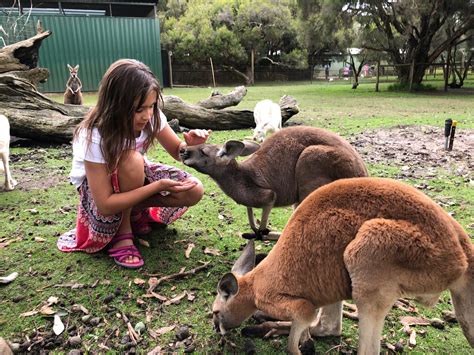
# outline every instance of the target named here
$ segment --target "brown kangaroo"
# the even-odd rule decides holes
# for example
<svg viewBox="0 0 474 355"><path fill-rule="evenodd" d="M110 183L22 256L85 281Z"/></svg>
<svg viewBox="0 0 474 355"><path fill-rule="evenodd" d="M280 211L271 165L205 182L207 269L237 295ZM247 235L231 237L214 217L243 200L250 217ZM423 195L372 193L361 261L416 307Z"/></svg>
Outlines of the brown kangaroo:
<svg viewBox="0 0 474 355"><path fill-rule="evenodd" d="M183 163L213 178L224 192L236 202L247 207L250 226L255 233L268 239L277 239L280 233L274 232L269 233L266 229L270 212L273 207L281 207L299 203L316 188L340 178L363 177L368 174L362 159L349 143L335 133L323 129L305 126L285 128L268 137L261 146L254 142L246 141L242 142L233 140L227 142L223 145L205 144L186 147L180 154ZM260 226L256 227L252 208L263 208ZM241 163L236 161L236 156L244 156L253 155Z"/></svg>
<svg viewBox="0 0 474 355"><path fill-rule="evenodd" d="M294 212L278 241L267 257L254 268L255 258L254 242L250 241L230 273L224 275L218 285L218 294L213 306L214 325L221 333L238 326L258 309L277 319L293 321L287 345L290 354L300 354L298 344L311 336L340 335L342 319L342 300L353 299L359 311L359 337L358 354L379 354L381 334L385 316L398 298L408 296L416 297L423 305L434 305L443 290L450 289L457 318L470 345L474 348L474 246L461 226L440 207L425 195L414 188L394 180L377 178L355 178L339 180L319 188L307 197Z"/></svg>
<svg viewBox="0 0 474 355"><path fill-rule="evenodd" d="M79 69L79 65L77 65L73 68L68 63L67 66L70 72L70 76L68 80L66 85L66 89L64 93L64 104L82 105L83 100L81 91L82 87L82 83L77 74Z"/></svg>

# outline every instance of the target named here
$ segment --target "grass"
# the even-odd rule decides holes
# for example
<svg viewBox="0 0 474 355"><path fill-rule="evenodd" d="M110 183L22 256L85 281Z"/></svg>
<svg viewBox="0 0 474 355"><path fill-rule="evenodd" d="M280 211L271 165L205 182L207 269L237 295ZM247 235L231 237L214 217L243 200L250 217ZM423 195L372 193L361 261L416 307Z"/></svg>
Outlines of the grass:
<svg viewBox="0 0 474 355"><path fill-rule="evenodd" d="M77 196L67 180L72 154L70 145L11 148L13 174L20 184L15 191L0 194L0 276L17 270L20 276L11 284L0 286L0 336L19 343L25 342L26 337L38 340L40 335L47 339L40 347L59 353L67 353L74 347L65 343L70 336L65 332L57 338L49 336L52 328L52 317L43 315L19 316L26 312L37 309L53 295L60 301L51 307L56 311L63 311L62 321L69 326L70 334L81 333L81 344L75 347L87 352L106 352L102 344L111 348L110 352L123 353L131 347L126 341L127 327L119 315L126 314L132 325L143 322L147 329L135 350L143 354L159 345L164 348L175 341L175 330L155 338L152 331L171 325L186 325L190 327L197 353L242 353L246 339L235 330L229 339L237 345L236 350L227 345L222 351L219 336L214 333L209 315L219 277L229 270L243 243L240 234L248 230L245 208L236 204L221 192L215 183L205 176L194 172L205 184L206 194L201 202L168 228L155 230L146 238L151 247L139 246L147 264L141 271L119 269L105 254L61 253L56 248L56 236L74 227ZM284 94L296 97L301 112L291 120L327 128L347 137L367 130L402 125L429 125L442 127L446 118L458 119L458 130L474 129L474 101L470 95L452 91L447 94L436 92L425 93L375 92L373 84L361 84L357 90L352 90L345 84L276 84L251 87L238 108L252 109L256 102L265 97L277 101ZM433 198L448 197L450 204L445 206L472 236L474 193L470 181L441 170L436 179L430 182L433 188L426 192ZM418 335L415 353L467 353L472 351L457 324L447 324L443 330L425 326L426 333ZM184 298L178 305L164 305L157 300L143 297L146 292L149 274L166 275L178 272L183 266L188 270L199 265L201 261L210 261L209 268L186 279L163 283L156 292L170 298L185 291L195 295L194 302ZM357 348L357 323L344 318L343 337L318 339L316 345L317 352L340 349L355 352ZM399 317L408 313L393 309L387 318L384 330L384 339L392 345L402 339L406 348L407 336L402 332ZM258 354L285 354L286 336L269 340L254 339ZM210 88L165 89L165 95L176 95L188 102L196 102L210 95ZM251 135L251 129L244 130L213 132L210 141L219 144L229 139L241 139ZM370 175L398 178L400 170L396 165L369 164ZM421 315L431 318L442 318L442 310L453 309L446 292L437 306L429 311L420 309ZM282 230L291 213L290 207L272 211L270 227ZM151 159L183 167L157 147L149 155ZM73 305L83 305L93 317L100 317L99 325L92 326ZM221 255L213 256L202 253L205 247L219 250ZM85 94L85 103L92 106L96 99L96 94ZM184 254L189 243L196 244L188 260ZM269 243L259 243L260 251L267 251L273 246ZM408 183L416 185L423 181L412 178ZM51 95L55 100L62 101L62 95ZM224 94L233 88L219 88Z"/></svg>

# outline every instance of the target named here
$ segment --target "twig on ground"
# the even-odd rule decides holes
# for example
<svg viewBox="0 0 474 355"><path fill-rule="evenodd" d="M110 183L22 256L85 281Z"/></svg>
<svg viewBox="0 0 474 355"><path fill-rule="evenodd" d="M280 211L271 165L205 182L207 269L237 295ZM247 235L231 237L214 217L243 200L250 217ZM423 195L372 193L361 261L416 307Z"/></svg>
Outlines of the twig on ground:
<svg viewBox="0 0 474 355"><path fill-rule="evenodd" d="M185 272L181 272L163 276L156 280L151 281L149 282L150 286L150 287L147 292L148 293L149 293L153 292L155 288L163 282L175 279L179 279L183 278L187 276L193 275L200 271L205 269L209 266L210 262L201 262L204 264L202 265L194 268L190 270ZM157 274L144 274L147 276L153 277L157 276Z"/></svg>

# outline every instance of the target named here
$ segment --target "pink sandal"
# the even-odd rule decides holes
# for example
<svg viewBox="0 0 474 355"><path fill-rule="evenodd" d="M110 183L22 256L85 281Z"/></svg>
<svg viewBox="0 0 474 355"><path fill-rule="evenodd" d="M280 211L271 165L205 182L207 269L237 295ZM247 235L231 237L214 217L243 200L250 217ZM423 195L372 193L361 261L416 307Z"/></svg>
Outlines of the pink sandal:
<svg viewBox="0 0 474 355"><path fill-rule="evenodd" d="M137 248L133 245L129 245L113 248L108 249L108 255L113 258L115 263L125 268L136 269L142 267L144 264L143 258ZM127 233L114 237L111 242L118 242L124 240L133 239L134 237L132 233ZM125 262L125 260L130 257L137 257L139 260L136 262L131 263L129 262Z"/></svg>

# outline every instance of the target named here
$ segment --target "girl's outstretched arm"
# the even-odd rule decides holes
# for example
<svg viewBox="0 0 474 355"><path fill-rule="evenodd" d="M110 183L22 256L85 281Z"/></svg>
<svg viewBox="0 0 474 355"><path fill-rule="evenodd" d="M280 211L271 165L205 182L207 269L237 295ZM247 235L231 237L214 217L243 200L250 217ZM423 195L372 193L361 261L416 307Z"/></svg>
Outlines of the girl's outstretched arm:
<svg viewBox="0 0 474 355"><path fill-rule="evenodd" d="M185 142L181 141L181 140L173 130L167 125L166 127L159 132L157 137L159 142L172 157L176 160L180 160L179 155L180 150L185 144L190 145L196 145L201 144L206 142L211 132L210 130L199 129L195 129L183 134Z"/></svg>

